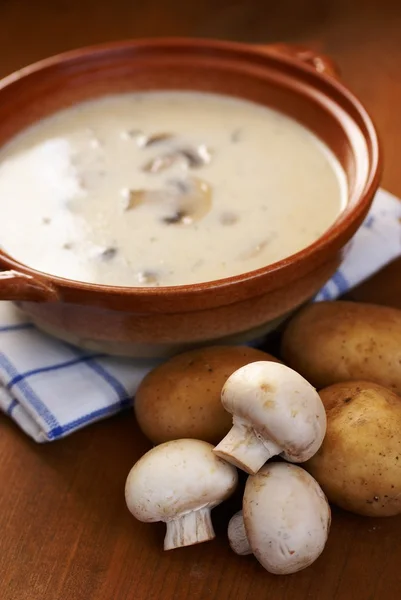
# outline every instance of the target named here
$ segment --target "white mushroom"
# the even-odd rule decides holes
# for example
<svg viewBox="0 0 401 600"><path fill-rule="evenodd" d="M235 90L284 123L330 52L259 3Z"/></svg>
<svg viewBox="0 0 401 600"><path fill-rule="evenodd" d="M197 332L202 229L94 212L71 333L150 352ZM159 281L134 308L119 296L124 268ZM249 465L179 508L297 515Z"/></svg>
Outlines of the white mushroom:
<svg viewBox="0 0 401 600"><path fill-rule="evenodd" d="M252 550L249 544L244 522L243 515L243 511L241 510L234 514L230 520L228 526L228 539L231 547L234 552L239 555L247 555L252 554Z"/></svg>
<svg viewBox="0 0 401 600"><path fill-rule="evenodd" d="M237 484L237 472L235 468L221 460L212 453L213 445L194 439L181 439L160 444L149 451L133 466L126 481L125 496L128 509L139 520L145 522L163 521L168 525L164 543L165 550L186 546L210 540L215 537L211 517L211 509L231 495Z"/></svg>
<svg viewBox="0 0 401 600"><path fill-rule="evenodd" d="M331 523L331 512L326 497L317 482L304 470L300 467L283 462L266 464L257 474L248 478L245 489L243 501L243 511L234 515L229 524L228 535L231 548L238 554L243 555L252 553L267 571L274 574L288 574L296 572L309 566L319 557L325 547Z"/></svg>
<svg viewBox="0 0 401 600"><path fill-rule="evenodd" d="M266 461L275 455L279 455L291 462L304 462L313 456L322 444L326 431L326 414L320 398L315 389L299 374L281 363L266 361L258 361L247 365L234 372L227 380L222 390L221 399L224 408L233 415L233 426L224 439L215 447L214 452L222 458L251 474L256 474Z"/></svg>

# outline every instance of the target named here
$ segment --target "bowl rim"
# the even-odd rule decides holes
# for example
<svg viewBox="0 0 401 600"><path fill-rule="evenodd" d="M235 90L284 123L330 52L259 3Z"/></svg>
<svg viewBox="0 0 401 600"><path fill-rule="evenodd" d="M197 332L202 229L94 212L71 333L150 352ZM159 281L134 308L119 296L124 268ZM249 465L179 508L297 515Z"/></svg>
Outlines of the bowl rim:
<svg viewBox="0 0 401 600"><path fill-rule="evenodd" d="M254 270L215 280L170 286L149 287L119 286L93 283L66 278L37 270L19 261L0 248L0 268L6 267L31 276L35 279L52 285L57 289L67 288L72 291L113 296L133 296L146 298L169 297L195 295L201 292L223 290L234 285L251 280L276 274L291 265L304 263L308 258L329 245L334 244L349 227L356 231L368 209L379 184L382 171L381 149L376 129L372 119L361 101L338 79L317 71L313 66L287 54L270 51L275 46L213 39L180 37L148 37L144 38L121 40L86 46L59 53L35 62L8 75L0 80L0 92L14 82L49 68L58 67L76 61L83 63L97 55L112 54L131 49L145 50L180 49L190 48L194 50L199 49L221 50L246 55L249 59L267 57L277 63L293 67L301 74L306 72L315 79L316 83L322 82L349 102L354 107L366 130L364 137L369 155L368 174L360 197L349 211L342 211L328 229L314 242L285 258Z"/></svg>

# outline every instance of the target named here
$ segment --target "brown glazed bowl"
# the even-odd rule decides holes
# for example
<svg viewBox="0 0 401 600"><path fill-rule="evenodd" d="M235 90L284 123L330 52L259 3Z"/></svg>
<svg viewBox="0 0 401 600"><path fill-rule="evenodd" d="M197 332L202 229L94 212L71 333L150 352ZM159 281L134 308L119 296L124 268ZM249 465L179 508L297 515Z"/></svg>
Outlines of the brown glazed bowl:
<svg viewBox="0 0 401 600"><path fill-rule="evenodd" d="M192 39L158 39L114 43L70 52L45 60L14 73L0 82L0 145L34 121L79 101L111 93L144 90L188 89L221 93L248 99L277 109L297 119L321 138L336 155L347 175L349 194L347 207L327 232L311 245L286 259L251 272L217 281L173 287L148 288L116 287L77 282L35 271L0 251L0 299L14 301L42 329L58 337L86 348L136 357L165 356L189 347L209 343L243 343L266 332L297 307L312 297L333 273L341 261L347 243L359 227L369 208L379 182L380 163L377 137L371 120L359 101L339 82L335 69L328 59L301 48L281 45L262 47L230 42Z"/></svg>

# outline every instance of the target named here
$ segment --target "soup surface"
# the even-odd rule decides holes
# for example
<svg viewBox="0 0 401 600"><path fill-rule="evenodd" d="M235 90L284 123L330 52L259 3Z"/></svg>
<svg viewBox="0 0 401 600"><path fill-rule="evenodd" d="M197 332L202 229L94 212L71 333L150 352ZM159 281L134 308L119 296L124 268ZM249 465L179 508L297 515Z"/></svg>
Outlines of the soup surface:
<svg viewBox="0 0 401 600"><path fill-rule="evenodd" d="M347 192L345 175L332 153L304 127L280 113L247 101L211 94L192 92L148 92L111 96L80 104L40 121L17 136L0 150L0 245L13 257L38 270L75 280L122 286L152 286L185 284L219 279L259 268L295 253L316 240L334 221L346 203Z"/></svg>

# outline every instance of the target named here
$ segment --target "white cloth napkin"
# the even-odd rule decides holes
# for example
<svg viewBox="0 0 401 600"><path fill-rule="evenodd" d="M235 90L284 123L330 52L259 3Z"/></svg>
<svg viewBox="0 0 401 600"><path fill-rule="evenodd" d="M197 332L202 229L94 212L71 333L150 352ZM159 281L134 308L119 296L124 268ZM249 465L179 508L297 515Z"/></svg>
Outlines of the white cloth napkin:
<svg viewBox="0 0 401 600"><path fill-rule="evenodd" d="M0 303L0 409L9 416L31 437L38 442L47 442L59 439L87 425L121 411L130 405L139 384L145 375L155 364L89 353L54 339L40 332L8 302ZM397 256L401 256L401 202L387 192L379 190L367 219L352 240L350 250L342 266L316 296L315 301L334 299L365 279Z"/></svg>

